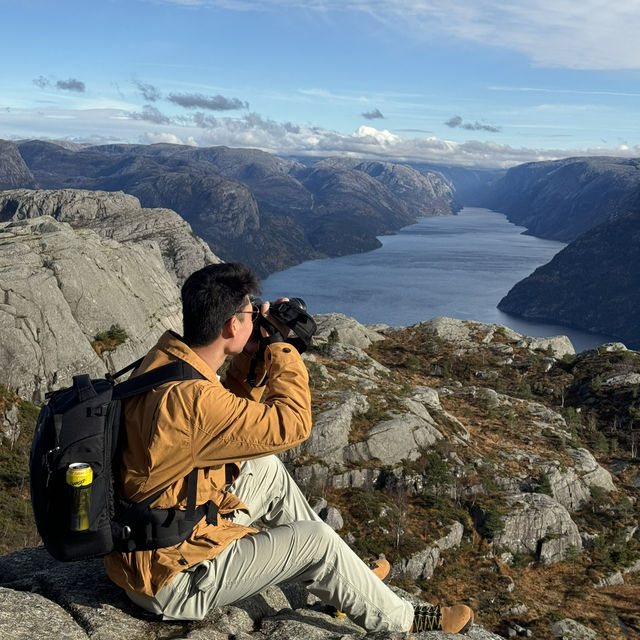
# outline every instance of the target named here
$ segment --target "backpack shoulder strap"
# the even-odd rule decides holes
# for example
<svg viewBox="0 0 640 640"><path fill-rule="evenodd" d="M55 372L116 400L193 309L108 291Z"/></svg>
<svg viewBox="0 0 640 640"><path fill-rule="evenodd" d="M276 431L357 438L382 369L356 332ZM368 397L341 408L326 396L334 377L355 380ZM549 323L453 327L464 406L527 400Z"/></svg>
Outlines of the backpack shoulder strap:
<svg viewBox="0 0 640 640"><path fill-rule="evenodd" d="M113 390L113 399L123 399L147 392L166 382L187 380L194 379L205 379L205 377L192 366L183 360L177 360L149 371L124 382L116 384Z"/></svg>
<svg viewBox="0 0 640 640"><path fill-rule="evenodd" d="M137 368L143 361L145 357L140 358L122 369L113 374L107 373L105 377L110 383L115 384L116 379L120 377L126 373Z"/></svg>

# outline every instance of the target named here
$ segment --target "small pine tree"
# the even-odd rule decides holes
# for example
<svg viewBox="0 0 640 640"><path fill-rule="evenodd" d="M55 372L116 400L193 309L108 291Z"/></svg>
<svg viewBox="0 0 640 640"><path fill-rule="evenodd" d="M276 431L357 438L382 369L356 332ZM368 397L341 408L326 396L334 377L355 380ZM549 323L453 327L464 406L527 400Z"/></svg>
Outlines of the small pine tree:
<svg viewBox="0 0 640 640"><path fill-rule="evenodd" d="M327 338L327 344L335 344L340 341L339 340L339 334L338 330L334 327L329 334Z"/></svg>
<svg viewBox="0 0 640 640"><path fill-rule="evenodd" d="M544 471L540 471L540 472L536 481L536 489L537 493L541 493L553 497L553 493L551 483L548 475Z"/></svg>
<svg viewBox="0 0 640 640"><path fill-rule="evenodd" d="M442 487L451 481L451 475L446 461L438 453L432 452L426 457L423 475L425 483L425 493L439 498L440 491Z"/></svg>
<svg viewBox="0 0 640 640"><path fill-rule="evenodd" d="M499 533L503 531L505 526L502 516L499 509L496 504L490 503L484 510L484 517L478 529L479 533L486 539L491 540Z"/></svg>

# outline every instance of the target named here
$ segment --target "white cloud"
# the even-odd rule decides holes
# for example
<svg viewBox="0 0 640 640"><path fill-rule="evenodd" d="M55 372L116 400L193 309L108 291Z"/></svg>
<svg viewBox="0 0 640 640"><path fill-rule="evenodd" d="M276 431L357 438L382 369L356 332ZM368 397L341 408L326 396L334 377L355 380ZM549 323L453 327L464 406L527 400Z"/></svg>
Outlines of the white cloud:
<svg viewBox="0 0 640 640"><path fill-rule="evenodd" d="M601 155L640 156L640 147L628 145L622 140L620 146L561 149L514 148L508 145L470 140L460 143L431 136L407 137L369 126L362 126L352 133L344 133L320 128L276 122L253 113L240 117L218 117L206 123L210 126L198 126L195 115L191 121L184 117L179 120L169 118L167 122L150 122L135 118L133 113L121 110L29 110L12 109L0 111L0 130L3 136L15 139L33 138L66 140L98 144L112 142L165 142L198 146L211 146L250 147L281 155L307 155L317 157L338 154L375 159L384 159L400 162L427 162L467 166L500 167L504 168L535 160L548 160L571 156Z"/></svg>
<svg viewBox="0 0 640 640"><path fill-rule="evenodd" d="M345 93L339 94L318 88L311 88L309 89L299 89L297 93L316 99L321 99L334 102L357 103L363 104L369 102L369 99L363 96L350 95Z"/></svg>
<svg viewBox="0 0 640 640"><path fill-rule="evenodd" d="M582 69L640 69L640 42L637 37L640 26L640 11L636 0L618 0L612 3L600 0L386 0L370 3L375 13L383 20L390 16L417 29L429 28L462 39L513 50L527 55L536 65Z"/></svg>
<svg viewBox="0 0 640 640"><path fill-rule="evenodd" d="M360 126L353 135L354 138L360 138L381 145L390 145L397 144L402 138L389 132L388 130L379 130L373 127L367 126Z"/></svg>
<svg viewBox="0 0 640 640"><path fill-rule="evenodd" d="M601 90L581 90L554 88L536 87L519 87L497 86L492 86L487 88L492 91L540 93L559 94L586 95L622 97L640 97L640 93L636 92L605 91Z"/></svg>
<svg viewBox="0 0 640 640"><path fill-rule="evenodd" d="M140 142L147 144L165 143L174 144L188 144L185 140L174 134L159 132L145 132L140 138Z"/></svg>
<svg viewBox="0 0 640 640"><path fill-rule="evenodd" d="M640 10L637 0L618 0L611 2L604 0L163 0L174 4L217 7L230 10L261 11L272 9L293 8L326 13L352 11L364 13L391 28L401 29L405 36L410 33L416 38L452 37L516 51L529 57L536 65L582 69L640 69Z"/></svg>

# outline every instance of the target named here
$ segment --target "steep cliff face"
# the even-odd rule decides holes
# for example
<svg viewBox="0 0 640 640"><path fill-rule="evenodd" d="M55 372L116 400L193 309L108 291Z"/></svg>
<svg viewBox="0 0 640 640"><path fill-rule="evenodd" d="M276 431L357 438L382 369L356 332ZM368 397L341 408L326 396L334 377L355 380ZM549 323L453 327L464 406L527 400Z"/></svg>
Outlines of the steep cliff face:
<svg viewBox="0 0 640 640"><path fill-rule="evenodd" d="M435 172L422 173L408 166L384 162L367 162L356 165L355 169L366 173L387 187L400 199L405 202L411 215L418 217L441 215L450 215L452 211L452 203L454 194L451 183L446 180L443 175Z"/></svg>
<svg viewBox="0 0 640 640"><path fill-rule="evenodd" d="M71 151L50 143L32 141L19 144L20 152L40 187L121 190L138 197L144 207L169 207L178 212L221 258L242 260L249 263L262 275L311 259L369 250L379 245L375 235L393 231L414 221L417 216L451 213L451 187L439 173L423 175L412 169L388 163L365 163L360 167L323 164L310 170L297 162L276 157L258 150L217 147L201 149L178 145L108 145Z"/></svg>
<svg viewBox="0 0 640 640"><path fill-rule="evenodd" d="M590 230L571 243L548 263L514 286L498 305L501 310L529 318L556 322L617 337L633 348L640 348L640 319L638 315L640 304L640 212L616 217Z"/></svg>
<svg viewBox="0 0 640 640"><path fill-rule="evenodd" d="M569 242L589 229L613 216L636 210L640 204L640 160L604 157L570 158L552 162L527 163L510 169L503 178L496 181L486 202L486 206L506 214L512 222L526 227L532 235Z"/></svg>
<svg viewBox="0 0 640 640"><path fill-rule="evenodd" d="M376 236L411 223L416 219L409 211L405 203L378 181L361 171L330 168L324 166L314 167L298 174L300 181L314 196L312 210L307 214L306 226L312 245L321 252L334 255L342 255L351 253L350 244L352 240L359 251L365 251L381 246Z"/></svg>
<svg viewBox="0 0 640 640"><path fill-rule="evenodd" d="M31 188L35 186L35 180L24 161L17 147L14 143L8 141L0 140L0 189L9 189L21 187Z"/></svg>
<svg viewBox="0 0 640 640"><path fill-rule="evenodd" d="M166 268L175 275L177 282L181 283L189 274L205 265L220 261L203 240L195 236L190 227L178 214L168 209L150 209L142 208L137 198L120 192L106 192L69 189L55 190L31 190L21 189L0 192L0 221L30 219L45 215L70 224L75 229L91 229L102 237L128 243L157 243L161 251Z"/></svg>
<svg viewBox="0 0 640 640"><path fill-rule="evenodd" d="M47 215L36 218L0 223L0 383L28 400L43 401L45 392L71 384L71 375L81 371L101 377L108 368L113 372L139 357L152 346L165 329L181 330L179 292L174 275L167 272L157 243L122 243L102 238L90 229L76 229ZM91 344L97 335L108 330L113 325L120 327L126 336L123 343L100 359Z"/></svg>

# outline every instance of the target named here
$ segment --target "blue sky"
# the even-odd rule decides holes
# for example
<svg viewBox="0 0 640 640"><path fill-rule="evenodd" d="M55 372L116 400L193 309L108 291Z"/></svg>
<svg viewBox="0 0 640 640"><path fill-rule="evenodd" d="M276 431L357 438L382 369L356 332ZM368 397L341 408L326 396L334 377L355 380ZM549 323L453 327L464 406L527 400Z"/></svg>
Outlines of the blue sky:
<svg viewBox="0 0 640 640"><path fill-rule="evenodd" d="M0 139L46 138L98 143L121 142L172 142L204 146L219 145L256 147L274 153L324 156L335 154L477 166L510 166L526 161L580 155L640 156L640 3L636 0L419 0L87 0L0 0L3 29L2 92L0 96Z"/></svg>

